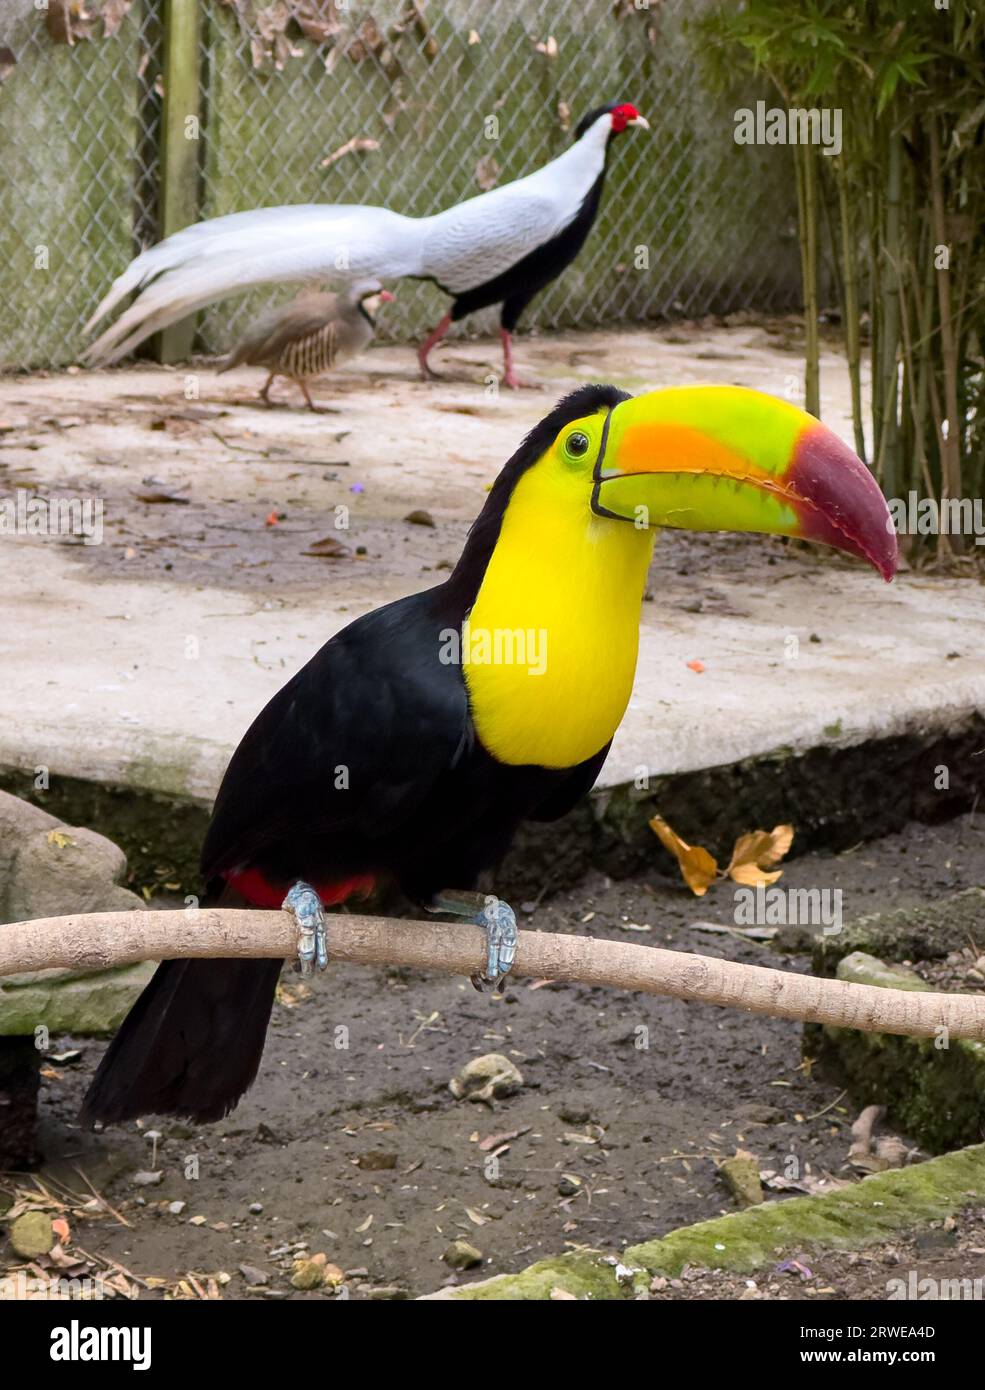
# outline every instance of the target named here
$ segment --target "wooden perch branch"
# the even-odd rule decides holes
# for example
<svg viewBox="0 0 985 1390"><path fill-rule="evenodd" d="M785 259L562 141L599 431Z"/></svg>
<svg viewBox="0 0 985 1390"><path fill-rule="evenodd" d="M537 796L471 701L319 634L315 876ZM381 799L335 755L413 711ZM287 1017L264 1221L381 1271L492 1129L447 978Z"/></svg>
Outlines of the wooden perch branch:
<svg viewBox="0 0 985 1390"><path fill-rule="evenodd" d="M521 931L515 975L604 986L710 1003L773 1016L872 1031L929 1037L944 1027L950 1037L985 1041L985 1000L975 996L899 991L735 963L694 954L596 938ZM163 958L294 957L296 942L295 927L287 913L261 910L193 909L177 911L130 911L64 916L0 926L0 976L48 968L97 969ZM485 956L483 935L477 928L455 924L339 914L330 917L330 955L334 961L435 970L465 976L482 971Z"/></svg>

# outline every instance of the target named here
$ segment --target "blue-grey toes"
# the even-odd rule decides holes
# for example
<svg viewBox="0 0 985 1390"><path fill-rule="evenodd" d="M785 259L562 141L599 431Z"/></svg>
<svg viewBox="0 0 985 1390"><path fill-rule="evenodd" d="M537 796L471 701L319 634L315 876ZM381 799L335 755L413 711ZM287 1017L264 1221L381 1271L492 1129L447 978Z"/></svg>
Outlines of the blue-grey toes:
<svg viewBox="0 0 985 1390"><path fill-rule="evenodd" d="M484 977L472 977L472 983L479 989L484 981L502 993L506 977L514 965L517 950L518 934L515 914L509 904L495 897L489 897L482 911L473 920L485 930L487 939L487 959Z"/></svg>
<svg viewBox="0 0 985 1390"><path fill-rule="evenodd" d="M302 881L297 881L285 898L281 908L291 911L297 925L298 933L297 968L303 976L311 976L316 968L321 971L327 967L328 959L326 919L319 896L314 888Z"/></svg>

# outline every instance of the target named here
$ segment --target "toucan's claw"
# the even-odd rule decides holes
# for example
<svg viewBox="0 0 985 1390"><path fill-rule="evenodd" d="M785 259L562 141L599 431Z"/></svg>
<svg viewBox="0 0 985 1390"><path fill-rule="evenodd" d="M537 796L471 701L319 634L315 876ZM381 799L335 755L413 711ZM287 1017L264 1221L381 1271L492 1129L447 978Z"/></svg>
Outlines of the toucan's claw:
<svg viewBox="0 0 985 1390"><path fill-rule="evenodd" d="M284 899L282 908L291 912L297 925L298 933L297 968L302 976L311 976L316 968L320 971L326 970L328 962L327 937L327 925L321 901L315 889L303 881L297 881Z"/></svg>
<svg viewBox="0 0 985 1390"><path fill-rule="evenodd" d="M516 956L518 936L516 918L512 908L500 899L492 897L474 920L487 934L487 958L485 976L471 976L473 985L481 991L483 984L492 984L494 992L503 993L506 977L514 965Z"/></svg>
<svg viewBox="0 0 985 1390"><path fill-rule="evenodd" d="M429 911L447 913L466 918L483 929L487 939L487 956L485 974L470 976L471 983L481 993L485 985L492 985L495 992L502 993L507 975L514 965L517 949L518 937L515 913L509 905L495 896L487 896L472 890L445 890L435 895L428 906Z"/></svg>

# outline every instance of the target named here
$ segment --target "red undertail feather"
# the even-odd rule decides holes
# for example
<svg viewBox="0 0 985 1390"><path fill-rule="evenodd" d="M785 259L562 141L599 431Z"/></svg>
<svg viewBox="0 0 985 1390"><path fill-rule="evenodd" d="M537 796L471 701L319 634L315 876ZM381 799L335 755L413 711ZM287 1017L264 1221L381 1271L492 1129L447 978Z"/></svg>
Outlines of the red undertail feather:
<svg viewBox="0 0 985 1390"><path fill-rule="evenodd" d="M229 871L224 877L228 887L241 896L251 905L260 908L279 909L292 885L288 883L272 883L256 868ZM375 888L375 879L372 875L358 874L343 880L311 882L324 906L330 906L342 903L353 897L366 897Z"/></svg>

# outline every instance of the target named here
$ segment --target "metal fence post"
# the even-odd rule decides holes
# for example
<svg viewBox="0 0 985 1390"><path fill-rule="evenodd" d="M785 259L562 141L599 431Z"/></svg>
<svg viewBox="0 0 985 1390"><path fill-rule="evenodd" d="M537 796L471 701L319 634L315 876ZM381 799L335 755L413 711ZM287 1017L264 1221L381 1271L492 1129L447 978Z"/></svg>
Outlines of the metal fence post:
<svg viewBox="0 0 985 1390"><path fill-rule="evenodd" d="M162 239L197 220L199 212L199 148L201 104L200 38L202 23L201 0L164 0L164 52L163 67L164 97L161 127L160 235ZM194 315L165 329L158 335L157 356L162 363L179 360L189 355L195 330L195 319Z"/></svg>

